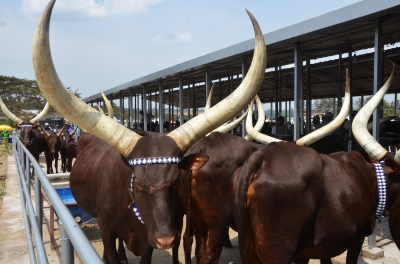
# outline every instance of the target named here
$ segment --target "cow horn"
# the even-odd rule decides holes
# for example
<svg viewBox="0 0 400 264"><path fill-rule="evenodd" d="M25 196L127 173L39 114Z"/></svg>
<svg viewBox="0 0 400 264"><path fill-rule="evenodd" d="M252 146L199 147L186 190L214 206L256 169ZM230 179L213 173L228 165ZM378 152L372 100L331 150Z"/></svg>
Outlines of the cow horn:
<svg viewBox="0 0 400 264"><path fill-rule="evenodd" d="M23 120L19 118L9 111L7 107L1 97L0 98L0 107L4 115L5 115L14 122L18 125L19 125L24 122L23 121Z"/></svg>
<svg viewBox="0 0 400 264"><path fill-rule="evenodd" d="M45 135L46 137L50 137L50 133L45 129L41 126L40 125L41 129Z"/></svg>
<svg viewBox="0 0 400 264"><path fill-rule="evenodd" d="M369 156L371 160L382 160L387 153L387 150L382 147L367 131L367 123L369 118L384 96L388 90L394 78L397 67L397 65L393 63L393 69L391 74L389 78L379 91L361 108L355 117L352 123L352 130L355 138L360 145L366 152Z"/></svg>
<svg viewBox="0 0 400 264"><path fill-rule="evenodd" d="M214 82L210 90L207 101L204 111L206 111L210 109L211 108L211 104L213 91L215 84L215 82Z"/></svg>
<svg viewBox="0 0 400 264"><path fill-rule="evenodd" d="M35 124L46 116L50 109L50 105L47 101L46 104L43 110L36 116L30 120L31 125L32 124Z"/></svg>
<svg viewBox="0 0 400 264"><path fill-rule="evenodd" d="M229 123L223 125L212 131L215 132L225 133L231 130L239 124L244 118L247 114L248 112L248 108L245 113L242 116L235 120Z"/></svg>
<svg viewBox="0 0 400 264"><path fill-rule="evenodd" d="M350 107L350 81L348 71L348 69L346 69L346 80L345 95L343 104L341 110L336 118L328 124L316 130L301 138L296 141L296 144L302 146L308 146L313 143L331 133L340 127L340 126L344 121L346 117L348 114Z"/></svg>
<svg viewBox="0 0 400 264"><path fill-rule="evenodd" d="M246 130L249 135L255 140L259 142L264 144L268 144L272 142L278 142L282 141L282 140L269 136L265 134L259 133L261 132L257 131L261 129L256 130L253 126L252 122L253 108L254 102L253 104L253 100L250 105L249 110L247 117L246 124ZM260 103L261 105L261 101L257 101L258 106ZM265 113L264 115L264 121L265 119ZM264 110L261 111L264 112Z"/></svg>
<svg viewBox="0 0 400 264"><path fill-rule="evenodd" d="M107 108L108 113L108 117L112 118L113 120L114 116L114 113L113 108L110 102L103 92L101 91L102 96L104 100L105 104Z"/></svg>
<svg viewBox="0 0 400 264"><path fill-rule="evenodd" d="M51 12L56 0L51 0L47 6L38 24L33 43L33 65L38 85L45 97L57 112L80 127L84 130L89 132L98 137L117 149L122 154L127 157L130 153L141 136L109 118L88 105L74 95L65 88L58 76L53 63L50 50L49 35L49 31Z"/></svg>
<svg viewBox="0 0 400 264"><path fill-rule="evenodd" d="M265 113L261 101L257 94L255 97L255 101L257 106L258 114L258 119L256 125L255 124L254 129L257 133L258 132L262 129L265 124ZM244 137L244 138L249 141L252 141L253 139L249 134ZM246 126L246 132L247 130L247 124ZM252 117L252 113L250 116Z"/></svg>
<svg viewBox="0 0 400 264"><path fill-rule="evenodd" d="M257 22L253 15L247 10L246 10L253 24L255 35L255 46L253 58L250 68L245 78L236 90L223 100L210 109L190 120L171 132L167 136L172 138L183 152L186 152L191 145L211 131L233 118L237 113L246 107L249 102L253 99L261 86L263 81L266 68L267 57L266 48L263 35Z"/></svg>
<svg viewBox="0 0 400 264"><path fill-rule="evenodd" d="M100 113L104 114L104 112L98 104L97 107Z"/></svg>

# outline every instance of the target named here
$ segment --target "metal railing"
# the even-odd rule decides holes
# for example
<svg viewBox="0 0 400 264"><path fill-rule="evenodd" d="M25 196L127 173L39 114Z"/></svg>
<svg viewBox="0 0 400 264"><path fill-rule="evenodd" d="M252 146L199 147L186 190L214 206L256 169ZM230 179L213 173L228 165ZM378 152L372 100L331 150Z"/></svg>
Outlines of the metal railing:
<svg viewBox="0 0 400 264"><path fill-rule="evenodd" d="M48 263L47 256L43 242L42 218L43 214L41 188L45 191L58 216L59 220L61 247L61 256L60 263L65 264L74 263L74 249L82 263L103 263L100 257L91 244L55 190L35 159L19 140L13 140L13 147L15 162L17 167L23 216L29 252L30 263ZM31 188L31 163L34 170L34 186ZM31 193L32 188L34 191L35 199L33 204Z"/></svg>

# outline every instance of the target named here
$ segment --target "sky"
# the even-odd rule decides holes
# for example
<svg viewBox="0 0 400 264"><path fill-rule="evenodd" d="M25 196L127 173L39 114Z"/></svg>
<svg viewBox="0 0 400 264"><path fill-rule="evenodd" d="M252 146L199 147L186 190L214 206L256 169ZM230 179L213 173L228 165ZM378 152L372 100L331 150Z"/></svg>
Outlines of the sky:
<svg viewBox="0 0 400 264"><path fill-rule="evenodd" d="M53 59L58 74L64 85L74 91L78 88L83 98L155 72L250 39L254 37L252 25L244 9L250 10L257 20L264 34L274 31L358 2L360 0L341 0L331 1L309 0L283 0L279 1L253 0L193 0L189 1L167 0L58 0L53 9L50 28L50 42ZM0 75L13 76L18 78L35 79L31 57L33 39L37 23L49 0L0 0Z"/></svg>

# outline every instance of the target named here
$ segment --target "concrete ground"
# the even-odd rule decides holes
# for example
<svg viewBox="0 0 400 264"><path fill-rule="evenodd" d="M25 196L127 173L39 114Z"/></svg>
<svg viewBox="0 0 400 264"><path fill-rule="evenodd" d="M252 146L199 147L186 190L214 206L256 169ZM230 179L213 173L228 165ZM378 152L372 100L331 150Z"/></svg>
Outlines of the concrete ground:
<svg viewBox="0 0 400 264"><path fill-rule="evenodd" d="M14 264L29 263L29 256L24 228L19 192L17 173L14 161L14 157L9 156L7 160L8 166L6 184L6 194L3 199L3 206L0 218L0 263ZM387 219L384 219L382 227L382 236L380 236L380 227L378 224L377 251L383 249L384 253L384 257L377 260L373 260L360 256L358 263L368 263L372 264L385 263L389 264L396 263L400 263L400 252L392 241L388 230ZM50 210L45 207L45 218L43 223L44 237L44 242L49 261L49 263L60 263L60 246L58 225L55 223L56 231L55 229L56 246L54 250L50 250L50 238L49 234L50 224ZM234 248L224 248L219 263L241 263L238 247L238 239L236 231L230 230L230 237ZM99 229L93 226L82 229L101 257L103 253L103 246L101 240ZM159 250L154 250L153 257L153 263L158 263L163 264L172 262L172 250L167 250L163 251ZM129 263L139 263L139 257L137 257L127 250L128 259ZM333 263L345 263L345 253L333 259ZM184 261L183 249L180 246L179 253L179 259L182 264ZM192 253L192 262L196 263L193 251ZM80 263L78 258L75 254L75 263ZM312 263L320 263L316 259L309 262ZM368 249L366 243L364 249Z"/></svg>

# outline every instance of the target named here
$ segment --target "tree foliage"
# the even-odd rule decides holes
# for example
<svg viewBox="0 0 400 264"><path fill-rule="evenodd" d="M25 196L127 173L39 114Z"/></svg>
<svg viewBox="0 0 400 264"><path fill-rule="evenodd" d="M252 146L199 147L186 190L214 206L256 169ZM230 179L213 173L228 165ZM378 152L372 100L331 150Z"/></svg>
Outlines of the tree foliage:
<svg viewBox="0 0 400 264"><path fill-rule="evenodd" d="M24 120L30 120L32 115L32 110L40 110L44 108L45 104L45 100L35 80L30 80L7 76L0 75L0 93L1 97L9 110L15 115L19 117ZM0 122L12 125L10 120L2 113L0 115Z"/></svg>

